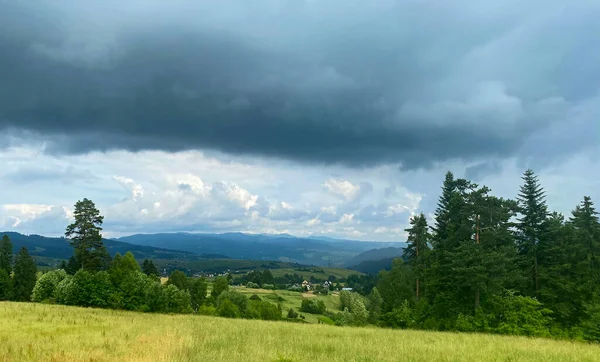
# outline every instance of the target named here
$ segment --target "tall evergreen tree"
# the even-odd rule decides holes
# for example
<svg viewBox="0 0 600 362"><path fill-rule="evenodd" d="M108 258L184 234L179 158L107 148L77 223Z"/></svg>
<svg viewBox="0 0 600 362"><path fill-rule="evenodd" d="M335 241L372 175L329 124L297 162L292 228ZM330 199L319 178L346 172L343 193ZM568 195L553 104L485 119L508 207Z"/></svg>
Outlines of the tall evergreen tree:
<svg viewBox="0 0 600 362"><path fill-rule="evenodd" d="M523 270L530 281L529 285L526 289L527 294L535 296L539 298L540 284L539 278L540 268L538 254L540 243L545 242L542 239L545 232L545 225L548 214L545 198L545 191L541 186L537 177L531 169L527 169L522 177L523 183L520 189L517 200L519 205L519 211L521 215L518 219L517 228L517 243L522 260L523 266Z"/></svg>
<svg viewBox="0 0 600 362"><path fill-rule="evenodd" d="M422 213L411 218L410 223L411 227L404 230L408 233L407 246L404 250L404 255L406 258L412 265L416 278L416 299L418 302L422 294L421 291L421 283L426 271L426 262L430 247L430 235L428 229L427 220L424 214Z"/></svg>
<svg viewBox="0 0 600 362"><path fill-rule="evenodd" d="M12 280L13 288L12 287L13 300L20 301L27 301L31 300L31 294L36 282L37 269L34 261L28 252L27 248L22 247L15 258L14 273Z"/></svg>
<svg viewBox="0 0 600 362"><path fill-rule="evenodd" d="M13 246L8 235L4 235L0 244L0 269L5 271L7 275L11 276L10 275L12 271L13 251Z"/></svg>
<svg viewBox="0 0 600 362"><path fill-rule="evenodd" d="M67 263L66 262L66 267L65 271L70 275L74 275L77 271L81 269L81 267L80 263L78 263L76 258L73 254L69 259Z"/></svg>
<svg viewBox="0 0 600 362"><path fill-rule="evenodd" d="M12 282L10 277L6 272L4 269L0 269L0 301L4 300L8 300L12 299Z"/></svg>
<svg viewBox="0 0 600 362"><path fill-rule="evenodd" d="M103 219L95 205L91 200L85 198L75 204L74 216L75 221L66 227L65 237L69 239L71 244L75 250L75 257L82 269L93 271L103 270L108 268L110 261L110 257L103 243L101 234Z"/></svg>
<svg viewBox="0 0 600 362"><path fill-rule="evenodd" d="M157 268L153 262L152 260L146 259L143 262L142 267L142 271L147 275L152 275L159 276L160 274Z"/></svg>

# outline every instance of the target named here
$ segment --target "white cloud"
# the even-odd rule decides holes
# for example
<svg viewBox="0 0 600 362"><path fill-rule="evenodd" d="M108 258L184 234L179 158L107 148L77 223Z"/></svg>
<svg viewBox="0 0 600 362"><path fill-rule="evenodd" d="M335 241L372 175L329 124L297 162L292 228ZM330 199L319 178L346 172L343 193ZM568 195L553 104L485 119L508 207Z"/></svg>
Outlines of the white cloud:
<svg viewBox="0 0 600 362"><path fill-rule="evenodd" d="M219 232L236 231L259 233L289 233L301 236L318 235L369 240L404 241L410 215L423 211L431 220L445 172L450 169L460 178L469 165L456 163L425 170L402 172L395 166L383 166L373 169L349 169L337 166L301 167L287 163L268 162L258 159L236 158L192 152L173 153L151 152L130 153L121 151L74 156L50 157L31 148L0 150L0 158L6 166L0 173L23 169L32 170L65 169L69 165L75 170L89 170L94 177L74 180L71 184L38 181L35 187L0 177L0 189L11 191L3 194L0 207L0 229L60 236L72 217L72 204L84 197L92 199L105 217L105 234L115 236L140 232L185 231ZM597 199L599 187L595 173L600 161L597 153L583 153L563 164L540 171L540 179L547 190L549 207L568 213L586 193ZM477 182L490 186L494 194L505 197L515 197L524 167L514 159L500 163L498 174L482 176Z"/></svg>

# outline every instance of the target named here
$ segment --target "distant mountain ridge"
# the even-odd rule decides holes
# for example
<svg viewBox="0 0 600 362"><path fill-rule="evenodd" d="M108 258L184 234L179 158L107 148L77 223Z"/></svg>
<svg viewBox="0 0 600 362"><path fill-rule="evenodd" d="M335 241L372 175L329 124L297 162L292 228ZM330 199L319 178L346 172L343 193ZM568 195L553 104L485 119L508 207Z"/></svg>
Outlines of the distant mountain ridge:
<svg viewBox="0 0 600 362"><path fill-rule="evenodd" d="M212 234L181 233L139 234L127 236L116 239L102 239L111 255L132 251L137 259L187 260L220 259L258 260L286 262L308 265L343 267L360 254L369 250L403 245L403 243L375 242L312 237L303 238L285 234L254 234L234 233ZM0 235L7 234L12 240L15 252L23 246L27 247L31 254L39 260L46 258L54 260L67 259L72 255L73 250L66 238L56 237L46 237L39 235L26 235L14 232L0 232Z"/></svg>
<svg viewBox="0 0 600 362"><path fill-rule="evenodd" d="M13 252L17 252L22 247L26 247L32 256L55 259L68 259L73 253L73 249L68 240L62 237L46 237L34 234L26 235L15 232L0 232L0 236L7 235L10 239L13 245ZM189 259L197 259L203 256L189 252L150 246L136 245L116 240L108 239L103 239L103 242L112 257L117 253L123 254L130 250L139 259L149 258L152 259L168 259L172 260ZM228 258L224 255L219 255L219 258Z"/></svg>
<svg viewBox="0 0 600 362"><path fill-rule="evenodd" d="M297 237L287 234L252 234L236 233L214 234L190 233L160 233L158 234L138 234L119 238L117 240L137 245L143 245L168 248L196 253L215 253L224 254L234 259L283 261L326 266L344 266L353 258L366 251L372 249L403 246L405 243L391 242L379 242L336 239L325 237Z"/></svg>
<svg viewBox="0 0 600 362"><path fill-rule="evenodd" d="M377 261L383 259L388 259L397 257L401 257L403 254L403 249L396 247L385 247L387 248L372 249L364 252L356 256L350 260L347 264L348 267L351 267L367 261Z"/></svg>

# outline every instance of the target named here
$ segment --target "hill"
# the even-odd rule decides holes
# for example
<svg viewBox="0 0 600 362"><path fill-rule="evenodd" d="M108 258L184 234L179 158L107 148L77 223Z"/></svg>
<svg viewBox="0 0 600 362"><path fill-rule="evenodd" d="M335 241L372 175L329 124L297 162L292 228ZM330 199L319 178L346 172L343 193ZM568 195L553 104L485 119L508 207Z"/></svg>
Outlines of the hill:
<svg viewBox="0 0 600 362"><path fill-rule="evenodd" d="M271 260L312 265L343 267L356 256L370 249L402 246L404 243L393 243L362 241L312 237L308 238L295 237L291 235L269 235L236 233L214 234L178 233L162 233L158 234L139 234L119 238L118 240L132 244L159 247L165 247L200 254L222 254L234 259L261 260Z"/></svg>
<svg viewBox="0 0 600 362"><path fill-rule="evenodd" d="M277 361L281 362L320 361L426 361L525 361L562 362L597 361L600 354L600 345L543 339L477 334L466 334L368 328L335 327L326 325L300 324L186 315L165 315L38 304L0 302L0 360L9 362L44 361L189 361L193 360L214 361Z"/></svg>
<svg viewBox="0 0 600 362"><path fill-rule="evenodd" d="M356 265L349 267L351 269L360 272L376 276L382 270L390 270L392 265L392 261L396 258L394 257L388 258L377 260L367 260L360 263Z"/></svg>
<svg viewBox="0 0 600 362"><path fill-rule="evenodd" d="M403 256L403 249L398 247L386 247L382 248L368 250L359 254L353 258L349 262L348 260L347 266L351 267L359 264L366 261L377 261L382 259L386 259Z"/></svg>
<svg viewBox="0 0 600 362"><path fill-rule="evenodd" d="M22 247L26 247L30 253L42 265L55 262L58 260L68 259L73 253L73 249L65 238L54 238L37 235L25 235L14 232L0 232L0 235L8 235L13 245L13 250L15 253ZM123 254L129 251L133 252L137 259L143 259L147 258L152 259L175 260L194 260L203 257L190 252L174 250L151 246L136 245L117 240L102 239L112 257L117 253ZM226 256L218 255L222 258Z"/></svg>

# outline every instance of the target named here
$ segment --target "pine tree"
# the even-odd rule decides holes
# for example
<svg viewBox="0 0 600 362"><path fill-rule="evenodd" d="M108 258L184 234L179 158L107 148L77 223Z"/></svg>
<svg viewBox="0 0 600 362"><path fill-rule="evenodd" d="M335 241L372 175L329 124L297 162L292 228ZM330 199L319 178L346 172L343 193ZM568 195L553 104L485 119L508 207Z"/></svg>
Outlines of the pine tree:
<svg viewBox="0 0 600 362"><path fill-rule="evenodd" d="M28 252L27 248L23 247L18 253L15 259L14 274L12 279L13 289L12 287L13 300L20 301L29 301L31 297L31 294L36 282L37 269L34 261Z"/></svg>
<svg viewBox="0 0 600 362"><path fill-rule="evenodd" d="M517 199L521 216L518 220L517 226L517 244L524 264L523 268L525 273L531 281L531 285L527 290L527 294L535 296L539 298L540 284L539 280L540 268L538 256L538 251L543 240L541 240L545 232L545 224L548 214L545 198L545 191L541 186L537 177L531 169L524 172L522 179L524 183L521 187Z"/></svg>
<svg viewBox="0 0 600 362"><path fill-rule="evenodd" d="M590 197L585 196L583 201L573 211L568 223L574 228L574 249L575 259L572 264L576 272L576 288L579 292L579 295L585 305L590 306L594 304L600 303L600 263L598 259L600 256L600 225L598 214Z"/></svg>
<svg viewBox="0 0 600 362"><path fill-rule="evenodd" d="M77 271L81 269L81 266L79 262L78 264L76 257L73 255L72 255L67 262L65 271L70 275L74 275Z"/></svg>
<svg viewBox="0 0 600 362"><path fill-rule="evenodd" d="M404 230L408 233L407 246L404 250L404 255L412 265L416 278L416 300L419 301L421 294L421 281L425 274L426 270L426 261L430 248L430 235L428 231L427 219L423 213L422 213L411 218L410 223L411 227Z"/></svg>
<svg viewBox="0 0 600 362"><path fill-rule="evenodd" d="M10 275L12 271L13 251L13 246L8 235L4 235L0 244L0 269L5 271L7 275L11 276Z"/></svg>
<svg viewBox="0 0 600 362"><path fill-rule="evenodd" d="M93 271L104 270L109 266L110 261L110 257L103 243L101 234L103 217L92 201L85 198L76 203L74 214L75 221L66 228L65 237L70 239L70 243L74 247L76 259L82 269Z"/></svg>
<svg viewBox="0 0 600 362"><path fill-rule="evenodd" d="M12 298L12 282L10 276L11 275L8 275L4 269L0 269L0 301L5 300L11 300Z"/></svg>
<svg viewBox="0 0 600 362"><path fill-rule="evenodd" d="M142 267L142 271L147 275L152 275L159 276L160 274L157 268L153 262L152 260L146 259L144 259Z"/></svg>

